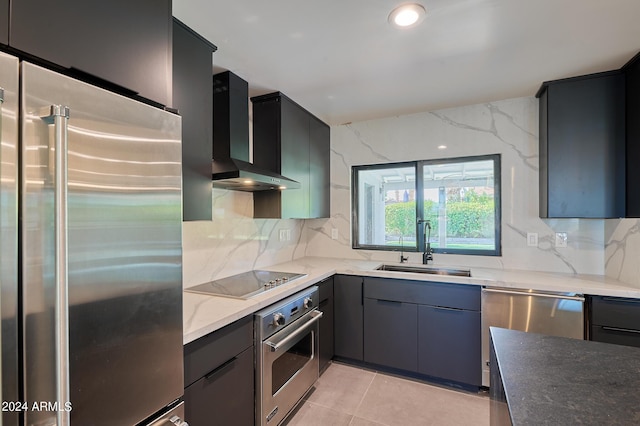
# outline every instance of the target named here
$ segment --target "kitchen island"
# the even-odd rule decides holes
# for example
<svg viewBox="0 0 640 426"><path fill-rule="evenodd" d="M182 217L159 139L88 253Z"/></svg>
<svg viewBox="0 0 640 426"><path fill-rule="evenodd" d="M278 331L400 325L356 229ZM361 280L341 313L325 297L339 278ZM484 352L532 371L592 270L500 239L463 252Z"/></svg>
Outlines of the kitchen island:
<svg viewBox="0 0 640 426"><path fill-rule="evenodd" d="M582 424L597 425L618 425L640 424L640 394L636 391L640 386L640 349L631 347L523 332L491 327L492 346L491 369L491 425L538 425L544 424L555 425Z"/></svg>

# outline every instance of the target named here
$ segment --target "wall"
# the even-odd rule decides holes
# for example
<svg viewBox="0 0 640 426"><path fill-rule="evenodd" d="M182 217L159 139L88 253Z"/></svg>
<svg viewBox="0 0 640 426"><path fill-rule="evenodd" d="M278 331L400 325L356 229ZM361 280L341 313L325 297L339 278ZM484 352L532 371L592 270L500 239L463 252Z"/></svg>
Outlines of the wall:
<svg viewBox="0 0 640 426"><path fill-rule="evenodd" d="M306 241L303 236L304 220L294 220L253 219L253 197L251 193L218 189L213 189L213 221L205 221L183 222L183 284L185 288L215 279L295 259L304 255ZM288 230L291 238L287 241L280 241L280 230Z"/></svg>
<svg viewBox="0 0 640 426"><path fill-rule="evenodd" d="M534 270L604 275L605 220L570 219L543 220L538 217L538 102L533 96L496 102L334 126L331 130L331 219L306 221L307 245L305 255L399 261L399 252L351 250L350 229L350 166L355 165L500 153L502 157L502 257L476 256L434 255L435 264L450 265L484 266L494 268ZM553 245L555 232L568 232L568 248L557 248ZM538 247L528 247L526 241L527 232L539 233ZM421 262L420 253L411 253L409 262ZM331 229L338 229L338 240L331 240ZM438 145L447 145L447 150L438 150Z"/></svg>

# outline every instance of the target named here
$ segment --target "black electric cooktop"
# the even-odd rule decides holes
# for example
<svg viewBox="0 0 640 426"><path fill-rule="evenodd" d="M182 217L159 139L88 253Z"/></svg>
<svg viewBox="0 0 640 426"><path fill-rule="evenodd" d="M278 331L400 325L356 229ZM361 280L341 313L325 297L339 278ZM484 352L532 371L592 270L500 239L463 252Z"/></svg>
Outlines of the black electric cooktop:
<svg viewBox="0 0 640 426"><path fill-rule="evenodd" d="M241 299L248 299L276 287L307 275L305 274L259 270L255 270L243 273L216 280L185 289L185 291L196 293L229 297Z"/></svg>

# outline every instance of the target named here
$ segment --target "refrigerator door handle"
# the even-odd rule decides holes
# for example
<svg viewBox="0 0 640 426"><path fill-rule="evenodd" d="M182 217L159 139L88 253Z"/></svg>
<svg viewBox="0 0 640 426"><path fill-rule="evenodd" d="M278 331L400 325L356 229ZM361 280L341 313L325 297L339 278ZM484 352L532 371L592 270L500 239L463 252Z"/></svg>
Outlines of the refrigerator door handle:
<svg viewBox="0 0 640 426"><path fill-rule="evenodd" d="M46 115L41 117L46 123L54 125L55 167L54 176L55 236L55 312L56 382L56 394L57 402L63 406L70 401L69 354L69 313L68 290L68 266L67 262L68 248L68 219L67 215L68 179L67 154L68 150L68 131L69 107L53 104ZM65 410L57 410L57 426L69 426L70 422L69 413Z"/></svg>

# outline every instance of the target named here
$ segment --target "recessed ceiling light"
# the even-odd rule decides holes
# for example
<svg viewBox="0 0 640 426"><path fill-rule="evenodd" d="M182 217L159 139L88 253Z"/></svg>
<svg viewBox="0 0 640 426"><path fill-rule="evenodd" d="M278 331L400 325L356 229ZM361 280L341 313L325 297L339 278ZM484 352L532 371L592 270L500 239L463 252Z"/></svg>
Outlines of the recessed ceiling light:
<svg viewBox="0 0 640 426"><path fill-rule="evenodd" d="M396 8L389 14L388 21L394 26L402 28L407 28L415 26L421 22L426 15L426 10L422 5L415 3L404 4Z"/></svg>
<svg viewBox="0 0 640 426"><path fill-rule="evenodd" d="M441 150L443 150L447 148L447 146L445 145L439 145L437 148Z"/></svg>

